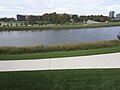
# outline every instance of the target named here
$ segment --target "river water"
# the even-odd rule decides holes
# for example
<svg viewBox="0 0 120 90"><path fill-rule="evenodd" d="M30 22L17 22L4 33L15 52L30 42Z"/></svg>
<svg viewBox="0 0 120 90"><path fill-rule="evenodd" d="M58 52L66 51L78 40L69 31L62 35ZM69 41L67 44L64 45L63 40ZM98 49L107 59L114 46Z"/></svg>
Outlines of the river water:
<svg viewBox="0 0 120 90"><path fill-rule="evenodd" d="M0 34L0 46L31 46L42 45L59 44L68 43L85 42L91 42L98 41L113 40L117 39L117 36L120 31L120 27L109 27L105 28L98 28L82 29L77 29L61 30L45 30L39 31L41 30L31 31L1 31Z"/></svg>

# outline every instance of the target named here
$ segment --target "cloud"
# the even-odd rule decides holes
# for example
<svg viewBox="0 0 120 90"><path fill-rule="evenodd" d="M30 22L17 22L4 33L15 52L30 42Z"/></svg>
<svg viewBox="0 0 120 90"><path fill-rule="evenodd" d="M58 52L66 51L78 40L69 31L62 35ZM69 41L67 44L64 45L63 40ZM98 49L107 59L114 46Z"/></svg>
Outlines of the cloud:
<svg viewBox="0 0 120 90"><path fill-rule="evenodd" d="M70 8L62 7L59 7L49 10L49 12L53 12L62 13L70 13L71 9L70 11Z"/></svg>
<svg viewBox="0 0 120 90"><path fill-rule="evenodd" d="M16 7L13 8L17 9L24 9L24 7L16 6Z"/></svg>
<svg viewBox="0 0 120 90"><path fill-rule="evenodd" d="M111 10L116 10L114 11L119 12L120 10L120 5L119 7L120 2L119 0L113 1L115 0L21 0L23 1L19 0L10 0L8 3L8 0L3 0L0 4L0 16L5 16L3 15L9 16L11 15L10 14L6 14L10 11L11 11L12 15L14 15L14 17L17 13L26 14L43 14L49 12L67 13L73 13L83 15L88 14L86 15L93 14L97 14L97 15L99 14L108 15L108 12Z"/></svg>
<svg viewBox="0 0 120 90"><path fill-rule="evenodd" d="M5 6L0 6L0 11L13 11L15 9Z"/></svg>
<svg viewBox="0 0 120 90"><path fill-rule="evenodd" d="M25 3L27 5L34 5L38 2L35 0L24 0L23 3Z"/></svg>

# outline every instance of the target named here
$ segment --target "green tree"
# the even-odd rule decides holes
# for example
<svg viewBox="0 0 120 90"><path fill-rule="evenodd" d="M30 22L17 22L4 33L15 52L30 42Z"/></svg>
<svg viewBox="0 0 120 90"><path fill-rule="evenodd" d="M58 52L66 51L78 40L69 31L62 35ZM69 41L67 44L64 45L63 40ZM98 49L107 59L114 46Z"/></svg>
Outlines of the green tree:
<svg viewBox="0 0 120 90"><path fill-rule="evenodd" d="M23 26L23 23L21 23L20 26Z"/></svg>
<svg viewBox="0 0 120 90"><path fill-rule="evenodd" d="M45 24L49 24L50 22L50 15L47 13L43 15L43 23Z"/></svg>
<svg viewBox="0 0 120 90"><path fill-rule="evenodd" d="M78 15L72 15L72 18L76 24L77 22L78 24L79 20Z"/></svg>
<svg viewBox="0 0 120 90"><path fill-rule="evenodd" d="M67 23L70 22L70 15L65 13L63 15L63 23Z"/></svg>
<svg viewBox="0 0 120 90"><path fill-rule="evenodd" d="M16 23L16 26L18 26L18 23Z"/></svg>
<svg viewBox="0 0 120 90"><path fill-rule="evenodd" d="M79 19L80 23L81 21L82 23L87 21L88 19L88 17L86 16L80 16Z"/></svg>
<svg viewBox="0 0 120 90"><path fill-rule="evenodd" d="M51 20L52 25L53 24L57 24L58 16L56 12L50 14L51 18L50 17Z"/></svg>
<svg viewBox="0 0 120 90"><path fill-rule="evenodd" d="M28 26L26 21L25 23L24 21L24 25L27 27Z"/></svg>
<svg viewBox="0 0 120 90"><path fill-rule="evenodd" d="M0 21L9 22L17 21L14 19L16 18L10 18L4 17L6 18L0 18Z"/></svg>
<svg viewBox="0 0 120 90"><path fill-rule="evenodd" d="M11 23L10 25L12 26L14 24Z"/></svg>

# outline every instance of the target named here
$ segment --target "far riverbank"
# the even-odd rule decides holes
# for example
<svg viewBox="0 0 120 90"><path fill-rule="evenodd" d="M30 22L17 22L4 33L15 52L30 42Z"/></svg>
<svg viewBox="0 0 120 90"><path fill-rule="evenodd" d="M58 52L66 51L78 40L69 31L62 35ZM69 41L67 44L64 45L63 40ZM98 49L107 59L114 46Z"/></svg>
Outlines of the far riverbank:
<svg viewBox="0 0 120 90"><path fill-rule="evenodd" d="M17 31L32 30L52 30L50 29L57 30L67 29L65 30L70 29L76 29L91 28L96 28L105 27L109 27L120 26L120 23L118 22L109 22L107 23L103 23L89 24L78 24L64 25L49 25L35 26L28 26L30 25L26 26L0 26L0 31Z"/></svg>

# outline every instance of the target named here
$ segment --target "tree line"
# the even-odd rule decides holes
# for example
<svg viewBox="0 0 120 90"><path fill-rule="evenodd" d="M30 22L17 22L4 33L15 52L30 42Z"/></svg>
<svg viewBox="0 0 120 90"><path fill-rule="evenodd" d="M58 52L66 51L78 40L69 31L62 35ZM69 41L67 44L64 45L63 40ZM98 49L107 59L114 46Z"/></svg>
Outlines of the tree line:
<svg viewBox="0 0 120 90"><path fill-rule="evenodd" d="M88 20L93 20L99 22L111 21L109 20L111 19L107 16L99 15L91 15L87 16L83 15L85 16L72 15L64 13L65 14L58 14L55 12L53 13L48 13L50 14L47 13L38 18L33 16L30 16L28 20L30 23L34 23L45 24L61 24L76 23L83 23L87 21Z"/></svg>
<svg viewBox="0 0 120 90"><path fill-rule="evenodd" d="M47 24L61 24L76 23L84 23L88 20L91 20L99 22L104 22L112 20L107 16L99 15L91 15L87 16L83 15L85 16L72 15L64 13L65 14L58 14L55 12L53 13L48 13L44 14L40 17L38 18L33 16L29 17L28 21L31 23Z"/></svg>
<svg viewBox="0 0 120 90"><path fill-rule="evenodd" d="M90 16L83 15L81 16L68 14L64 13L65 14L58 14L55 12L53 13L46 13L41 16L32 16L32 15L28 17L28 20L26 20L30 23L28 24L34 25L32 24L37 24L41 25L46 24L62 24L77 23L84 23L88 20L93 20L99 22L103 22L112 20L107 16L99 15L88 15ZM14 19L16 18L8 18L4 17L6 18L0 18L0 21L9 22L17 21Z"/></svg>
<svg viewBox="0 0 120 90"><path fill-rule="evenodd" d="M0 18L0 21L7 22L12 22L17 20L14 18L10 18L4 17L6 18Z"/></svg>

